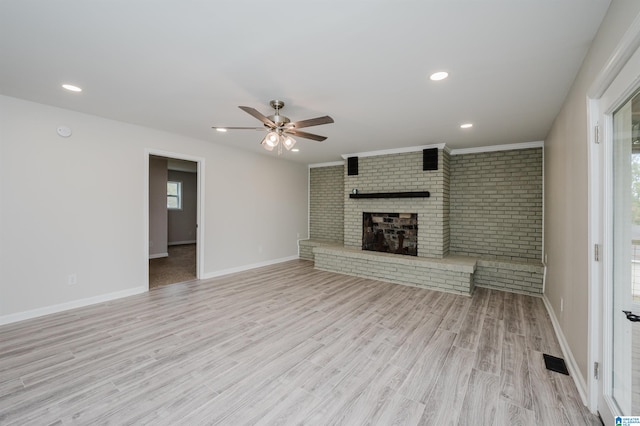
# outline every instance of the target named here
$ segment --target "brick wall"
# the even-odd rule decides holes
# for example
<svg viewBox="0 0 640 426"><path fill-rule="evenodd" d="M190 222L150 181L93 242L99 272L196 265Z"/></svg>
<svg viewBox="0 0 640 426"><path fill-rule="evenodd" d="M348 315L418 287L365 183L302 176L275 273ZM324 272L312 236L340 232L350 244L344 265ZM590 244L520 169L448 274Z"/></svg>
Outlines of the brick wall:
<svg viewBox="0 0 640 426"><path fill-rule="evenodd" d="M359 175L349 177L345 166L310 168L310 238L344 242L346 247L360 247L362 234L362 212L419 213L419 256L439 258L448 254L521 261L540 261L542 248L542 148L466 154L450 156L446 151L439 150L439 171L422 171L422 153L418 152L359 158ZM349 194L354 187L361 192L431 191L431 198L387 199L350 199Z"/></svg>
<svg viewBox="0 0 640 426"><path fill-rule="evenodd" d="M500 290L537 296L543 294L543 282L544 268L538 261L538 264L530 264L523 262L492 260L478 259L476 270L474 274L474 284L479 287L491 288Z"/></svg>
<svg viewBox="0 0 640 426"><path fill-rule="evenodd" d="M310 239L317 239L343 242L343 224L344 196L343 198L344 178L344 165L335 166L311 168L309 171L310 191L309 197L310 201L309 222Z"/></svg>
<svg viewBox="0 0 640 426"><path fill-rule="evenodd" d="M422 171L422 151L416 152L366 157L359 157L359 175L349 177L344 166L344 187L343 191L344 203L344 247L360 248L362 243L362 212L389 213L418 213L418 256L441 258L449 253L449 154L440 148L438 152L439 169L435 171ZM352 199L348 195L356 187L361 193L386 192L430 191L430 198Z"/></svg>
<svg viewBox="0 0 640 426"><path fill-rule="evenodd" d="M542 251L542 148L457 155L451 156L450 207L450 254L512 260L540 260Z"/></svg>

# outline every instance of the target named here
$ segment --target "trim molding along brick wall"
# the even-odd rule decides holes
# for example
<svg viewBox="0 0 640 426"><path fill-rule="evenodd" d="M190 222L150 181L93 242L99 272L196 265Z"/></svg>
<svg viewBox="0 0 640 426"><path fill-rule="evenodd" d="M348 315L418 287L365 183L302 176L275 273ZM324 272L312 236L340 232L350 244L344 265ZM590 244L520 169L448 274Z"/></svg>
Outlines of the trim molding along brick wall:
<svg viewBox="0 0 640 426"><path fill-rule="evenodd" d="M310 168L310 240L300 241L300 258L316 260L316 267L352 275L374 277L393 282L469 294L478 286L536 295L542 295L542 181L542 143L529 143L468 151L450 151L443 146L438 147L438 170L422 171L423 147L392 152L360 154L358 176L349 176L343 163ZM399 262L394 255L375 253L359 254L362 238L362 212L418 213L418 259ZM387 192L430 191L430 198L382 199L353 199L348 196L355 187L360 193ZM453 265L464 264L467 269L470 261L473 265L466 291L461 286L459 277L447 276L450 272L458 272Z"/></svg>

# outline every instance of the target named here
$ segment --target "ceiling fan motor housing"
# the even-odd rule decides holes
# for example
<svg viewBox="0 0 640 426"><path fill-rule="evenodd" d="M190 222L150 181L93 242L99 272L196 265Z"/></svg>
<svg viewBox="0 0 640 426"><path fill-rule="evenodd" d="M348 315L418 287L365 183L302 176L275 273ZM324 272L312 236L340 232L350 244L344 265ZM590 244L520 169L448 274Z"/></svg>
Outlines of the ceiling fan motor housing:
<svg viewBox="0 0 640 426"><path fill-rule="evenodd" d="M273 115L266 117L268 118L276 124L276 127L281 127L286 124L290 122L290 120L288 117L280 115ZM266 127L270 127L268 126L265 124Z"/></svg>
<svg viewBox="0 0 640 426"><path fill-rule="evenodd" d="M276 127L281 127L285 124L289 123L290 119L287 117L279 114L279 110L284 107L285 104L284 101L276 100L270 100L270 106L276 110L276 114L266 117L276 124Z"/></svg>

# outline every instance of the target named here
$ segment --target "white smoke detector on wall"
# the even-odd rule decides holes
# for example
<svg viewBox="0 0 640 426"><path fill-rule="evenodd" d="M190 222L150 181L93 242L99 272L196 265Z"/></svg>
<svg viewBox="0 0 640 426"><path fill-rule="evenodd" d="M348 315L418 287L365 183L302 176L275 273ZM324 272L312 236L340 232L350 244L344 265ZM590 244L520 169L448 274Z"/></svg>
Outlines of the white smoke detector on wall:
<svg viewBox="0 0 640 426"><path fill-rule="evenodd" d="M71 129L67 126L58 126L57 129L57 134L62 137L70 137L72 133Z"/></svg>

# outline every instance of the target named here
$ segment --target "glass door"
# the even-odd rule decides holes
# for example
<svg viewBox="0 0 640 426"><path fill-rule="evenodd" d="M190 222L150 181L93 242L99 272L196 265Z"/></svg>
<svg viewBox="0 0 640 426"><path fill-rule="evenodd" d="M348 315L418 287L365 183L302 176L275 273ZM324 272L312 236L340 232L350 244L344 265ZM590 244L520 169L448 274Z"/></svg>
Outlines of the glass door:
<svg viewBox="0 0 640 426"><path fill-rule="evenodd" d="M612 174L613 179L612 198L612 283L611 314L610 318L612 343L611 348L612 369L611 374L611 397L617 410L612 414L624 416L640 415L640 322L631 322L634 318L633 314L640 314L640 114L640 95L638 92L613 114Z"/></svg>

